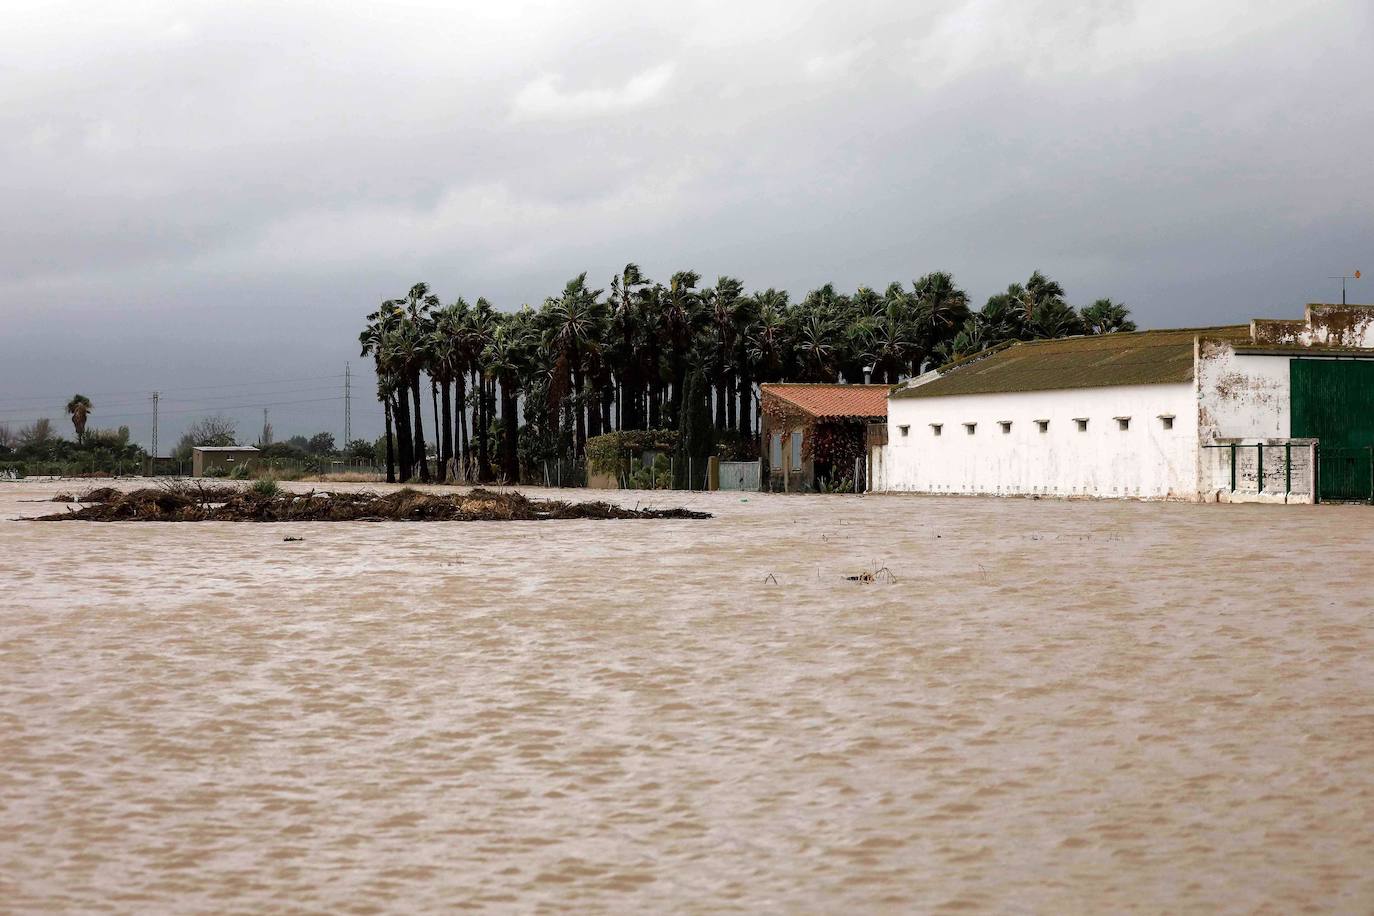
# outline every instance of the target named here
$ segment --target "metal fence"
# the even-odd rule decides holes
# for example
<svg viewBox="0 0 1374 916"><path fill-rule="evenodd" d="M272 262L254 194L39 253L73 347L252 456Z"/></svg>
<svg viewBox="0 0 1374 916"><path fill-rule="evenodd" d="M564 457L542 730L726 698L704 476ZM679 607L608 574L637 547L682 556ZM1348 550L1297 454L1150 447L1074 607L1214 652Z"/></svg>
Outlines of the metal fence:
<svg viewBox="0 0 1374 916"><path fill-rule="evenodd" d="M1318 491L1321 501L1354 501L1374 503L1374 446L1358 447L1327 447L1319 446L1317 450L1318 460Z"/></svg>
<svg viewBox="0 0 1374 916"><path fill-rule="evenodd" d="M1204 445L1204 476L1210 478L1206 488L1221 500L1233 502L1253 501L1316 502L1317 442L1312 439L1283 439L1249 440L1237 439Z"/></svg>

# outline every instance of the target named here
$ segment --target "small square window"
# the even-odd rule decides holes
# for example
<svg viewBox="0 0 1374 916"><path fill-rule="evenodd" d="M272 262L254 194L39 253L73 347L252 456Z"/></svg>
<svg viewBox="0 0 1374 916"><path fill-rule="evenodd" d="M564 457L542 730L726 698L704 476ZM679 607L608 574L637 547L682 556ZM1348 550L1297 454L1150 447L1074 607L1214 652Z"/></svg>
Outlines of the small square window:
<svg viewBox="0 0 1374 916"><path fill-rule="evenodd" d="M1012 421L999 421L1000 428L1003 434L1010 434L1012 427Z"/></svg>
<svg viewBox="0 0 1374 916"><path fill-rule="evenodd" d="M1088 426L1088 418L1075 418L1074 420L1078 431L1083 432L1087 430Z"/></svg>
<svg viewBox="0 0 1374 916"><path fill-rule="evenodd" d="M930 427L934 436L940 436L942 433L942 424L938 423L931 423Z"/></svg>
<svg viewBox="0 0 1374 916"><path fill-rule="evenodd" d="M1131 417L1116 417L1114 418L1118 424L1119 430L1124 431L1129 429Z"/></svg>
<svg viewBox="0 0 1374 916"><path fill-rule="evenodd" d="M1160 419L1162 428L1166 430L1171 430L1173 427L1175 417L1172 415L1160 415L1159 419Z"/></svg>
<svg viewBox="0 0 1374 916"><path fill-rule="evenodd" d="M1046 433L1048 429L1049 423L1049 419L1039 419L1035 421L1040 433Z"/></svg>
<svg viewBox="0 0 1374 916"><path fill-rule="evenodd" d="M899 425L898 428L901 436L905 437L909 435L910 425Z"/></svg>
<svg viewBox="0 0 1374 916"><path fill-rule="evenodd" d="M977 423L964 423L963 425L968 435L975 435Z"/></svg>

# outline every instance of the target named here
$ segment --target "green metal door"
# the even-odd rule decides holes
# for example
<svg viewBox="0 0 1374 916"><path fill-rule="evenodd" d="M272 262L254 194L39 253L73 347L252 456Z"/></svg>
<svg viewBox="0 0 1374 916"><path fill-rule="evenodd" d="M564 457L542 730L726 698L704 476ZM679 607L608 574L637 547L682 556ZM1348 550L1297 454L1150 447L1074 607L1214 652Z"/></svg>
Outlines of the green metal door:
<svg viewBox="0 0 1374 916"><path fill-rule="evenodd" d="M1353 360L1292 359L1290 365L1290 436L1319 438L1318 494L1322 500L1370 500L1374 493L1374 466L1370 463L1374 454L1374 361Z"/></svg>

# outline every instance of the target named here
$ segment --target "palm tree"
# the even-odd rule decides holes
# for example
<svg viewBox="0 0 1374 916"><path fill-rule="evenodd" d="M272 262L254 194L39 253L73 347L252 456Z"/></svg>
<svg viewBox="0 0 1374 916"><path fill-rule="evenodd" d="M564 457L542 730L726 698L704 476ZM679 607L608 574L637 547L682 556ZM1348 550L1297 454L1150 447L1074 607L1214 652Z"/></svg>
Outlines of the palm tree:
<svg viewBox="0 0 1374 916"><path fill-rule="evenodd" d="M66 411L71 419L78 442L83 442L86 428L89 415L93 412L93 406L91 400L83 394L75 394L66 405Z"/></svg>
<svg viewBox="0 0 1374 916"><path fill-rule="evenodd" d="M476 440L476 450L477 480L484 482L492 479L489 448L489 428L493 406L487 390L487 383L482 364L482 356L493 337L499 324L498 314L490 302L484 298L479 298L468 314L464 330L465 348L470 356L468 368L472 377L473 389L476 399L473 409L473 434Z"/></svg>
<svg viewBox="0 0 1374 916"><path fill-rule="evenodd" d="M386 481L393 484L396 480L395 453L393 443L393 431L391 403L390 399L392 383L379 374L377 380L378 399L384 404Z"/></svg>
<svg viewBox="0 0 1374 916"><path fill-rule="evenodd" d="M1129 319L1129 309L1123 304L1115 302L1109 298L1101 298L1080 310L1080 317L1087 333L1100 334L1135 331L1137 325Z"/></svg>
<svg viewBox="0 0 1374 916"><path fill-rule="evenodd" d="M749 362L752 374L757 381L768 382L783 380L790 357L789 353L791 338L789 331L788 298L786 292L771 289L755 294L758 316L747 332Z"/></svg>
<svg viewBox="0 0 1374 916"><path fill-rule="evenodd" d="M900 313L882 315L864 325L862 338L864 362L873 367L873 380L881 380L889 384L896 383L904 369L911 363L914 354L919 348L911 326Z"/></svg>
<svg viewBox="0 0 1374 916"><path fill-rule="evenodd" d="M688 355L699 321L700 297L696 289L701 277L693 270L675 272L661 301L664 333L671 372L672 393L671 410L671 422L675 427L680 421L682 400L686 378Z"/></svg>
<svg viewBox="0 0 1374 916"><path fill-rule="evenodd" d="M434 313L428 348L430 360L429 373L441 391L442 415L439 436L439 479L444 481L454 457L454 431L451 386L462 370L461 316L456 303Z"/></svg>
<svg viewBox="0 0 1374 916"><path fill-rule="evenodd" d="M518 401L523 378L530 374L533 339L533 317L527 306L522 312L512 316L498 327L483 352L482 361L485 375L500 387L502 431L500 453L501 474L508 483L518 483L520 471L518 453L519 430Z"/></svg>
<svg viewBox="0 0 1374 916"><path fill-rule="evenodd" d="M620 429L643 429L642 392L643 378L642 363L636 351L642 308L639 288L649 283L635 263L627 263L620 275L612 278L610 290L611 311L606 349L608 361L619 380L617 421Z"/></svg>
<svg viewBox="0 0 1374 916"><path fill-rule="evenodd" d="M395 450L402 480L410 478L412 470L412 441L410 435L408 402L404 394L406 388L396 343L397 331L406 316L394 300L387 300L375 311L367 316L365 329L359 336L362 356L373 355L378 382L378 398L382 401L388 422L388 453L393 451L390 439L390 421L394 419L399 443ZM394 482L393 471L388 467L388 482Z"/></svg>
<svg viewBox="0 0 1374 916"><path fill-rule="evenodd" d="M663 304L668 290L661 284L654 284L640 291L639 332L638 337L640 358L638 371L645 384L646 405L644 412L648 428L659 429L662 425L664 370L663 349L666 336Z"/></svg>
<svg viewBox="0 0 1374 916"><path fill-rule="evenodd" d="M721 275L714 286L701 291L701 300L704 307L706 323L712 338L711 353L715 393L714 420L717 431L732 427L733 408L726 409L737 371L734 359L738 326L738 317L742 304L743 285L739 280Z"/></svg>
<svg viewBox="0 0 1374 916"><path fill-rule="evenodd" d="M918 341L923 355L946 349L971 317L967 294L955 284L952 275L946 272L931 272L912 282L912 298ZM919 364L912 368L919 373Z"/></svg>
<svg viewBox="0 0 1374 916"><path fill-rule="evenodd" d="M836 324L832 318L820 309L806 309L802 308L795 327L795 348L802 380L831 383L835 381L836 370L839 353L836 343L838 337Z"/></svg>
<svg viewBox="0 0 1374 916"><path fill-rule="evenodd" d="M430 363L429 346L432 327L431 311L440 305L438 297L430 293L427 283L417 283L411 287L404 299L396 303L404 311L406 320L402 326L398 345L403 356L406 374L412 395L414 411L413 420L414 456L419 466L420 481L425 484L431 480L423 431L423 408L420 393L420 376Z"/></svg>
<svg viewBox="0 0 1374 916"><path fill-rule="evenodd" d="M574 414L574 458L581 457L584 452L586 439L584 375L587 367L589 354L599 349L601 337L597 304L602 291L587 289L585 272L567 282L561 297L547 301L552 314L550 349L557 354L562 372L566 373L562 387L571 393Z"/></svg>

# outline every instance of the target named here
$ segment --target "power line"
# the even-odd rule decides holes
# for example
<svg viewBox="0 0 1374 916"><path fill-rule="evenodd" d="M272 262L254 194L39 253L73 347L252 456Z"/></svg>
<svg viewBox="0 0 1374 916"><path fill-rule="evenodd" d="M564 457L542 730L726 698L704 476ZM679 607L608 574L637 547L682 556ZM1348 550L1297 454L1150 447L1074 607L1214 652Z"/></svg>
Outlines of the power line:
<svg viewBox="0 0 1374 916"><path fill-rule="evenodd" d="M188 386L172 389L161 389L165 392L182 392L296 383L297 382L335 380L341 379L343 375L334 375L253 381L244 381L216 385L196 386ZM69 397L68 395L56 395L30 394L0 397L0 402L36 400L60 400ZM140 395L146 397L145 391L126 391L122 392L105 392L90 396L94 398L111 398Z"/></svg>
<svg viewBox="0 0 1374 916"><path fill-rule="evenodd" d="M341 396L287 401L263 402L217 406L212 409L219 411L227 411L245 409L257 409L268 407L335 402L343 400ZM146 417L147 413L142 412L134 414L104 414L101 419L124 419ZM163 414L178 414L197 413L205 411L205 406L162 411ZM33 423L51 417L36 417L24 419L4 419L3 423Z"/></svg>
<svg viewBox="0 0 1374 916"><path fill-rule="evenodd" d="M212 402L264 396L290 395L337 390L335 385L313 386L305 388L262 391L243 391L225 395L216 395L190 399L161 397L162 402L180 404L214 406ZM0 408L0 414L42 410L46 408L58 409L57 402L49 402L42 404L31 404L18 407ZM96 409L103 409L135 406L147 402L145 397L131 401L118 401L111 403L100 401L96 404Z"/></svg>

